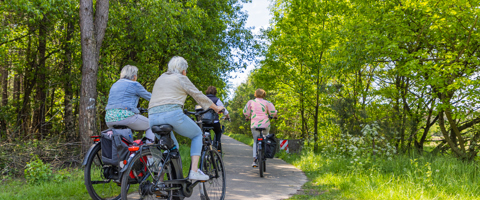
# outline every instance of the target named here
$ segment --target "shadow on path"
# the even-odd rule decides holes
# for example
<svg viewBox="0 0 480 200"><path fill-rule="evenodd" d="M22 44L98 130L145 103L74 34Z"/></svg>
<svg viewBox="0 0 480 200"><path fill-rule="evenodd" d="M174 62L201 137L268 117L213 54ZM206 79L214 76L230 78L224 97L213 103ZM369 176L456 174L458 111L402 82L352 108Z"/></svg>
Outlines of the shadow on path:
<svg viewBox="0 0 480 200"><path fill-rule="evenodd" d="M266 171L263 178L259 177L259 172L258 168L252 168L251 165L253 161L252 154L252 148L225 135L222 135L222 145L224 149L224 162L226 170L227 186L226 200L244 200L249 199L276 200L289 198L292 194L296 193L307 180L306 177L302 171L289 164L284 161L277 158L271 159L267 159ZM198 185L192 196L186 199L193 200L200 200ZM128 199L139 199L138 194L131 194Z"/></svg>

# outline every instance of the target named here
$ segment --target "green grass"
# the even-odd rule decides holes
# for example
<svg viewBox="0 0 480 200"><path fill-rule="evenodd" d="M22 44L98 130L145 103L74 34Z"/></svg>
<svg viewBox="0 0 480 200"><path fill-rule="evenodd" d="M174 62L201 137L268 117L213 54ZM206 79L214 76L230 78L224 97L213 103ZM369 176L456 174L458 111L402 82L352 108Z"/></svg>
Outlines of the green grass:
<svg viewBox="0 0 480 200"><path fill-rule="evenodd" d="M250 146L253 146L253 138L250 134L249 136L242 134L237 134L227 133L223 133L226 135L234 139Z"/></svg>
<svg viewBox="0 0 480 200"><path fill-rule="evenodd" d="M52 180L38 184L28 184L24 179L18 178L7 180L3 180L0 184L0 199L5 200L30 200L28 199L37 200L56 200L54 199L63 200L67 199L72 200L78 199L79 200L91 199L84 184L84 173L83 169L71 169L68 171L71 176L64 180ZM184 176L188 175L188 171L190 166L190 149L189 145L180 145L180 151L182 159L183 170Z"/></svg>
<svg viewBox="0 0 480 200"><path fill-rule="evenodd" d="M397 155L390 160L379 158L374 159L366 158L352 158L330 155L316 154L305 150L300 155L281 153L277 154L280 158L304 171L309 180L303 187L303 191L289 199L363 199L367 200L374 199L409 199L480 199L480 187L479 166L477 162L464 162L448 156L439 156ZM228 134L227 135L244 143L249 144L252 139L244 135Z"/></svg>

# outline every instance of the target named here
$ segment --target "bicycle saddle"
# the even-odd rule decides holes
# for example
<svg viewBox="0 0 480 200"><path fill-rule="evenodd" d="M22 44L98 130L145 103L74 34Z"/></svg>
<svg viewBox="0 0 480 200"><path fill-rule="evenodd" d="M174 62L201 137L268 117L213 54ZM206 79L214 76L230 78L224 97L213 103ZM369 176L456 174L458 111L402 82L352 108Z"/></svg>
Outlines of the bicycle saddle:
<svg viewBox="0 0 480 200"><path fill-rule="evenodd" d="M156 125L152 126L151 131L152 129L152 132L162 135L162 134L166 134L170 133L173 129L174 128L170 125L166 124L161 124L163 125Z"/></svg>
<svg viewBox="0 0 480 200"><path fill-rule="evenodd" d="M113 125L113 129L127 129L130 127L123 125Z"/></svg>
<svg viewBox="0 0 480 200"><path fill-rule="evenodd" d="M262 131L267 129L266 128L254 128L258 131Z"/></svg>

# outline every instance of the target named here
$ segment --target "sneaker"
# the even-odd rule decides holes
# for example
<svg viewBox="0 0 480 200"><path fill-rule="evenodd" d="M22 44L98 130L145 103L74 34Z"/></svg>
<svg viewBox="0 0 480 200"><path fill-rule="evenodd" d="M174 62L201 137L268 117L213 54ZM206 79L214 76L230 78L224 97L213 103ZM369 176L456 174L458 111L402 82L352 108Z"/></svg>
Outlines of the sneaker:
<svg viewBox="0 0 480 200"><path fill-rule="evenodd" d="M253 162L252 165L252 167L258 167L256 162Z"/></svg>
<svg viewBox="0 0 480 200"><path fill-rule="evenodd" d="M189 178L191 180L209 180L209 176L204 174L201 170L199 170L196 172L195 172L191 170L190 169Z"/></svg>

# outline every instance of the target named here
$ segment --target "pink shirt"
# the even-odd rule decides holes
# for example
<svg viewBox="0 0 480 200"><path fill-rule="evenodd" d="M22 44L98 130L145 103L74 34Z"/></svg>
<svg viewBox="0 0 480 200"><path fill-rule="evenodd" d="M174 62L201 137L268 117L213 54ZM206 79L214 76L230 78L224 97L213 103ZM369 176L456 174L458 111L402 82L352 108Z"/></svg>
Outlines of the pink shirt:
<svg viewBox="0 0 480 200"><path fill-rule="evenodd" d="M251 128L260 128L258 127L265 128L270 127L270 121L268 117L268 113L271 116L276 116L277 112L275 109L274 105L270 102L261 98L256 98L256 99L248 101L243 111L243 113L246 117L250 117L251 121Z"/></svg>

